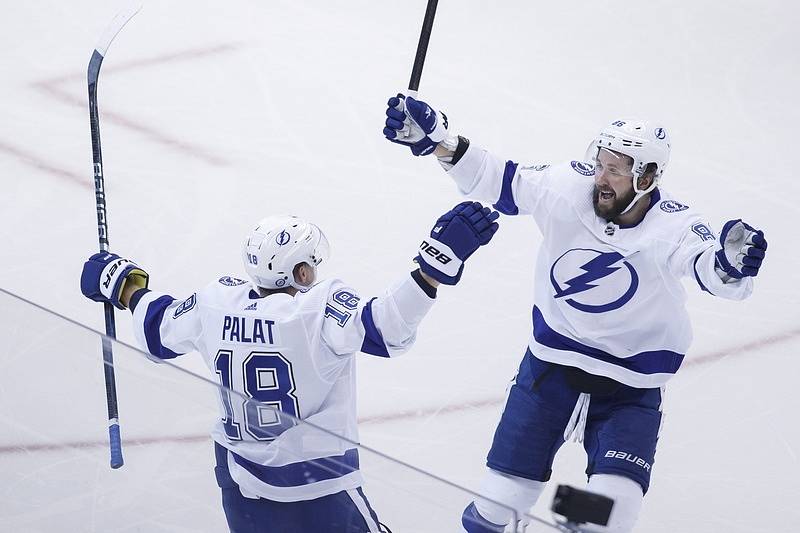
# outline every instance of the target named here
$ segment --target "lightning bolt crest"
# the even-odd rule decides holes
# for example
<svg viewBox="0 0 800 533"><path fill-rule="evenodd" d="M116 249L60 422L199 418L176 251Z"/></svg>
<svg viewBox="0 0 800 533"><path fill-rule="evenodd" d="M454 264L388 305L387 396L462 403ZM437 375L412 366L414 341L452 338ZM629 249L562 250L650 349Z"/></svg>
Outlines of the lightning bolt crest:
<svg viewBox="0 0 800 533"><path fill-rule="evenodd" d="M577 276L565 282L568 287L566 290L559 290L555 297L559 298L585 291L598 286L590 283L607 276L620 269L622 267L612 267L610 266L624 258L619 252L608 252L597 256L580 267L585 273Z"/></svg>

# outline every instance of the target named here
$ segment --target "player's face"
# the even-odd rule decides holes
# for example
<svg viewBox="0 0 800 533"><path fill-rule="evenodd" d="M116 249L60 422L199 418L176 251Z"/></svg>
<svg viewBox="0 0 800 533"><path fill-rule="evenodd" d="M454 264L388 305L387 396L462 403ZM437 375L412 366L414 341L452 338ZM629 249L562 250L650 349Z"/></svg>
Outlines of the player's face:
<svg viewBox="0 0 800 533"><path fill-rule="evenodd" d="M600 149L595 159L595 184L593 194L593 204L596 215L610 221L620 215L633 199L635 195L633 187L632 159L628 156L604 149Z"/></svg>

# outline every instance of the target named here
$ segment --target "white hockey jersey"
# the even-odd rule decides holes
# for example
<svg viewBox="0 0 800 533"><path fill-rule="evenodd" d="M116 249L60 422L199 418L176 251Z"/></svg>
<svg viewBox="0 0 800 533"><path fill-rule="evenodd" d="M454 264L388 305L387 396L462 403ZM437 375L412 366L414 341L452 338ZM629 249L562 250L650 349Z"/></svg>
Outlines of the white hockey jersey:
<svg viewBox="0 0 800 533"><path fill-rule="evenodd" d="M528 347L538 359L579 368L639 388L661 387L680 367L692 339L690 320L685 308L686 294L680 278L689 276L711 294L731 299L745 299L752 291L752 277L724 284L714 270L714 254L719 244L708 224L696 212L661 189L654 190L645 218L633 227L617 226L596 215L593 208L594 167L578 160L558 165L523 165L500 159L471 143L460 160L448 172L465 196L494 203L495 208L506 215L532 215L544 235L535 270L533 328Z"/></svg>
<svg viewBox="0 0 800 533"><path fill-rule="evenodd" d="M228 450L229 472L244 496L283 501L307 500L360 486L363 480L358 469L355 367L354 354L359 351L386 357L403 353L414 343L417 326L434 302L409 275L392 286L385 295L365 302L353 290L337 279L323 281L294 297L280 292L262 298L249 282L225 276L182 301L158 292L147 292L134 304L133 321L138 342L157 358L166 359L197 349L222 385L244 396L221 389L221 419L212 432L213 439ZM273 407L304 421L300 424L268 407Z"/></svg>

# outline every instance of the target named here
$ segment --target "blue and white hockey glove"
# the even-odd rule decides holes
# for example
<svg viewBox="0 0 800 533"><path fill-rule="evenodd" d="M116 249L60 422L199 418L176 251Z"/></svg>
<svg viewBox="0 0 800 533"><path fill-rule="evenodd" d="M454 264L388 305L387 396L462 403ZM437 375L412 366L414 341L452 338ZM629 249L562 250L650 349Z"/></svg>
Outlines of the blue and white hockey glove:
<svg viewBox="0 0 800 533"><path fill-rule="evenodd" d="M421 243L419 253L415 259L423 272L443 284L454 285L461 279L464 263L479 247L488 243L499 227L497 220L499 213L476 202L467 201L459 204L438 219L428 238Z"/></svg>
<svg viewBox="0 0 800 533"><path fill-rule="evenodd" d="M424 102L400 94L389 99L387 105L385 126L383 132L387 139L393 142L409 146L414 156L427 155L433 152L438 144L448 137L448 121L446 115L441 112L437 112Z"/></svg>
<svg viewBox="0 0 800 533"><path fill-rule="evenodd" d="M721 247L716 253L716 269L723 281L727 281L726 277L737 279L757 275L765 255L767 244L763 231L757 230L739 219L728 221L724 226L720 235L719 240Z"/></svg>
<svg viewBox="0 0 800 533"><path fill-rule="evenodd" d="M148 288L149 275L135 263L110 252L100 252L92 255L85 263L82 271L80 284L82 294L93 301L102 302L109 302L119 309L127 309L120 300L121 296L126 284L130 282L141 288Z"/></svg>

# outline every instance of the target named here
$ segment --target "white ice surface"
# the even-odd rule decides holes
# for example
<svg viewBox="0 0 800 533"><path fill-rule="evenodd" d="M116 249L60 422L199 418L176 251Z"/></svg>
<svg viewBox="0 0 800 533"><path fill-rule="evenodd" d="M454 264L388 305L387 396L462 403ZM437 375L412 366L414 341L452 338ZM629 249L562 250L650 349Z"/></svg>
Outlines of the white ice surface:
<svg viewBox="0 0 800 533"><path fill-rule="evenodd" d="M753 297L742 303L718 301L688 285L696 338L685 367L668 387L667 418L640 524L640 531L765 531L800 522L796 508L800 432L796 423L800 336L796 177L800 42L796 30L800 9L791 1L612 2L440 2L419 95L448 113L452 129L509 158L550 162L578 158L599 126L620 116L658 117L669 126L674 147L664 186L691 205L700 207L717 230L728 218L741 218L765 230L771 248ZM239 242L251 224L266 214L288 212L311 218L326 230L335 253L322 272L343 278L370 297L410 268L409 258L438 215L460 200L454 187L431 159L416 159L381 136L385 100L407 83L425 2L288 2L174 2L149 2L111 46L99 80L101 124L112 250L134 258L152 274L152 286L185 296L219 274L241 274ZM102 312L79 295L78 280L83 259L97 247L85 76L91 49L116 8L112 2L43 0L7 6L0 21L0 162L2 166L0 286L101 330ZM476 488L507 383L519 363L529 331L533 264L540 236L531 219L505 218L492 246L471 258L458 288L443 288L411 354L393 361L361 357L359 383L362 442L468 487ZM579 446L567 446L557 459L555 480L580 484L585 461ZM203 475L211 460L199 451L185 455ZM118 338L133 341L127 317L118 313ZM180 363L195 372L206 373L198 357L186 356ZM0 380L6 392L18 385L5 373ZM218 505L213 488L196 496ZM372 501L391 515L392 501Z"/></svg>

